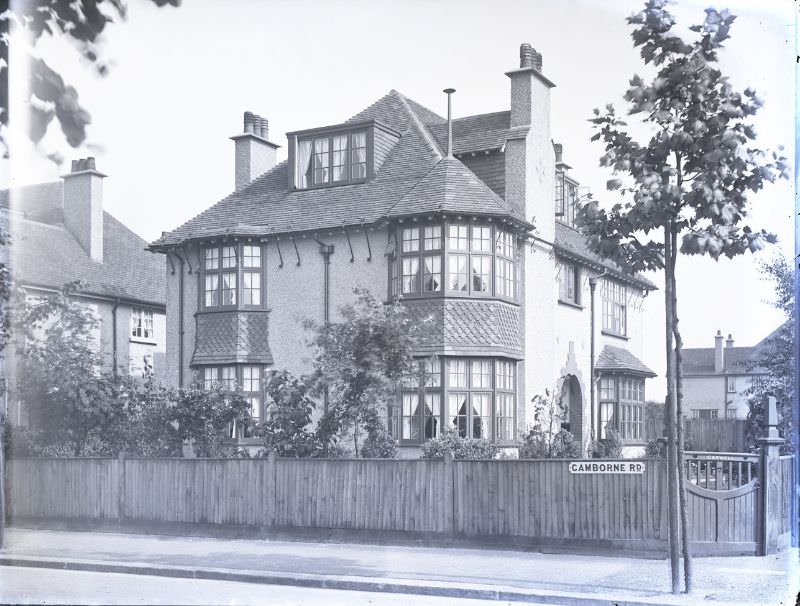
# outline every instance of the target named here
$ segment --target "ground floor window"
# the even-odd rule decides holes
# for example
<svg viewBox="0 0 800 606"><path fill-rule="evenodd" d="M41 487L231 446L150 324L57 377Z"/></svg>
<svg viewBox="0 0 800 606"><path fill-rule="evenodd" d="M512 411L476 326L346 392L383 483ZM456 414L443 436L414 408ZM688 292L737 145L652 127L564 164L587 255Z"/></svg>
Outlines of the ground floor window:
<svg viewBox="0 0 800 606"><path fill-rule="evenodd" d="M259 423L263 412L263 381L264 367L260 365L228 365L224 366L205 366L202 370L202 380L204 389L208 390L216 386L226 389L239 391L250 404L250 421L244 424L238 423L230 424L229 435L232 439L247 438L252 437L253 427Z"/></svg>
<svg viewBox="0 0 800 606"><path fill-rule="evenodd" d="M421 370L420 377L404 382L401 388L399 410L393 425L401 442L411 444L438 437L445 427L454 427L461 437L484 438L500 442L512 441L515 435L516 403L516 361L491 358L466 358L436 357L420 359Z"/></svg>
<svg viewBox="0 0 800 606"><path fill-rule="evenodd" d="M692 418L707 419L718 419L718 409L692 409Z"/></svg>
<svg viewBox="0 0 800 606"><path fill-rule="evenodd" d="M644 378L621 375L605 375L600 377L598 385L599 397L599 434L601 439L608 438L608 429L615 429L623 440L631 442L639 442L643 440Z"/></svg>

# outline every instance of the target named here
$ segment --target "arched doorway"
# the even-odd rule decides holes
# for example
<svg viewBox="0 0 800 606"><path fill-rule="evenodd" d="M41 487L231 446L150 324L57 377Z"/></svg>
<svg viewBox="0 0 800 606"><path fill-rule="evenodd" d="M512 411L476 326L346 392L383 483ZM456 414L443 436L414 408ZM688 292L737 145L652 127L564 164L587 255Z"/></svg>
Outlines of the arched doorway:
<svg viewBox="0 0 800 606"><path fill-rule="evenodd" d="M569 425L569 430L578 442L582 444L583 432L583 407L582 394L580 384L576 376L572 375L567 375L564 379L562 386L561 396L562 402L566 410L566 415Z"/></svg>

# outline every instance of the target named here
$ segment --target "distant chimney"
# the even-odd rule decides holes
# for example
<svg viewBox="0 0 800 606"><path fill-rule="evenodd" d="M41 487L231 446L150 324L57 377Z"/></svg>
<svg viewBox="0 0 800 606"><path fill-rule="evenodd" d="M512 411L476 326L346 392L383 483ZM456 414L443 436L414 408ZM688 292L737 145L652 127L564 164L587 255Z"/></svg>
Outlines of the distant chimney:
<svg viewBox="0 0 800 606"><path fill-rule="evenodd" d="M732 338L732 334L729 333L726 342L726 348L733 348L734 346L734 339Z"/></svg>
<svg viewBox="0 0 800 606"><path fill-rule="evenodd" d="M256 178L273 168L276 163L276 150L280 146L268 140L268 122L265 118L248 111L243 115L243 133L230 138L235 142L235 188L237 192Z"/></svg>
<svg viewBox="0 0 800 606"><path fill-rule="evenodd" d="M97 171L94 157L90 157L85 159L73 160L71 164L71 172L62 176L64 181L63 188L64 220L65 225L93 261L103 263L103 196L102 179L107 176Z"/></svg>
<svg viewBox="0 0 800 606"><path fill-rule="evenodd" d="M557 165L563 163L563 145L558 143L554 144L555 162Z"/></svg>
<svg viewBox="0 0 800 606"><path fill-rule="evenodd" d="M724 357L723 342L724 338L720 330L718 330L715 336L714 366L715 373L721 373L724 369Z"/></svg>

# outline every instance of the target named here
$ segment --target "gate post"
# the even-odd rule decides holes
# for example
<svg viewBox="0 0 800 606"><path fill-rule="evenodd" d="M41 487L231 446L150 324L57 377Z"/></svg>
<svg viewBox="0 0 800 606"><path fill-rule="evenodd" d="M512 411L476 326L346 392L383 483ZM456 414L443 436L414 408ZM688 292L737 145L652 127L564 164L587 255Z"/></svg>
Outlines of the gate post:
<svg viewBox="0 0 800 606"><path fill-rule="evenodd" d="M759 533L759 555L768 555L778 552L779 527L782 517L781 509L782 505L779 480L781 471L780 469L779 450L784 441L779 435L777 428L778 419L776 399L770 395L768 399L767 416L767 435L757 440L760 447L760 501L758 527Z"/></svg>

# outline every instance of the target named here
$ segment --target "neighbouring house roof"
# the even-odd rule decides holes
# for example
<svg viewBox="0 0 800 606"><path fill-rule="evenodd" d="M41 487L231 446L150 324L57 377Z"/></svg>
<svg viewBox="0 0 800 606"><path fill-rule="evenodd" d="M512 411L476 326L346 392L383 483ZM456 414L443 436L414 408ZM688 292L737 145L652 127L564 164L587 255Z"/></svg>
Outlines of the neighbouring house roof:
<svg viewBox="0 0 800 606"><path fill-rule="evenodd" d="M773 340L785 325L782 325L754 346L738 347L723 347L724 357L723 355L724 365L722 373L716 373L714 360L715 354L715 348L682 348L682 368L684 376L722 374L726 373L745 374L762 374L768 370L754 365L765 355L769 355L770 348L774 347Z"/></svg>
<svg viewBox="0 0 800 606"><path fill-rule="evenodd" d="M85 285L80 292L112 298L118 298L161 306L166 304L166 282L164 258L146 251L147 242L107 212L103 216L103 263L94 262L63 223L63 187L61 182L32 185L13 190L15 223L13 222L11 267L15 279L25 285L58 290L66 283L79 280ZM10 190L0 190L0 209L10 211Z"/></svg>
<svg viewBox="0 0 800 606"><path fill-rule="evenodd" d="M599 372L621 372L638 374L649 377L655 377L656 373L649 368L628 350L623 348L606 345L601 352L595 364L595 370Z"/></svg>

